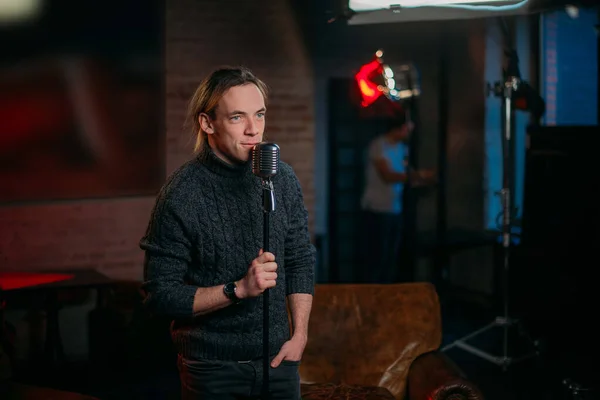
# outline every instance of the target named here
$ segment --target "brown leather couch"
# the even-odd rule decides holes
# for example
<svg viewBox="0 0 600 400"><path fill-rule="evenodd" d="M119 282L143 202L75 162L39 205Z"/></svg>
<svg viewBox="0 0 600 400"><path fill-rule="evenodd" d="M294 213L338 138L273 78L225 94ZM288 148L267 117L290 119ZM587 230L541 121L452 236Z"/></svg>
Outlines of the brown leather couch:
<svg viewBox="0 0 600 400"><path fill-rule="evenodd" d="M484 400L483 395L439 349L442 331L439 299L434 286L428 283L407 283L403 284L316 284L309 328L309 338L300 366L303 400L376 400L380 399L415 400ZM91 317L92 331L98 340L89 340L99 346L90 356L102 364L102 359L114 370L120 370L125 349L132 353L129 357L136 360L141 358L144 364L150 364L158 358L161 365L167 363L167 356L156 356L160 348L171 349L168 326L144 317L134 318L136 311L144 315L138 282L122 282L116 288L107 308L93 311ZM128 326L130 340L122 345L121 330L114 324ZM152 360L144 358L148 347L153 345ZM119 317L113 315L116 310ZM136 351L136 343L140 350ZM135 365L139 367L139 359Z"/></svg>
<svg viewBox="0 0 600 400"><path fill-rule="evenodd" d="M438 350L441 343L442 330L439 300L434 286L428 283L405 283L398 284L320 284L316 286L309 328L308 341L300 367L303 400L334 399L461 400L483 400L483 395L445 355Z"/></svg>

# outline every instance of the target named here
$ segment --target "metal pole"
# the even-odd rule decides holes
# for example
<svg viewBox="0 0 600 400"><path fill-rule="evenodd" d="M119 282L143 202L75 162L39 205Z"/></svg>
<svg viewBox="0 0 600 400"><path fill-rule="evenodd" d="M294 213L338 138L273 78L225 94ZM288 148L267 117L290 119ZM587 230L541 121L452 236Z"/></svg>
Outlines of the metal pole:
<svg viewBox="0 0 600 400"><path fill-rule="evenodd" d="M266 289L263 293L263 375L262 400L270 400L269 386L270 380L269 372L270 374L269 333L269 304L270 300L269 289ZM270 212L274 210L275 204L273 189L273 183L268 179L263 180L263 252L269 252L269 239L270 233L269 224L269 218Z"/></svg>

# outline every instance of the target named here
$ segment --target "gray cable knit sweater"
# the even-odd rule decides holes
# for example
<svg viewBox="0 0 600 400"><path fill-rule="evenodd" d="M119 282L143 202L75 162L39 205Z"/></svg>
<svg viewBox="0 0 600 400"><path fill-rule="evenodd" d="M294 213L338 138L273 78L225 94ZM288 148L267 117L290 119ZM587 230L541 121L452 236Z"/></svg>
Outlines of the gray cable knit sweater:
<svg viewBox="0 0 600 400"><path fill-rule="evenodd" d="M145 303L153 314L167 316L173 319L171 334L178 352L185 357L241 361L262 357L263 297L251 298L203 316L194 317L192 311L194 295L198 287L210 287L241 279L245 275L251 262L263 246L263 213L261 181L251 173L250 163L232 166L221 161L206 145L204 150L195 158L182 166L170 176L158 195L146 232L139 245L145 252L143 288L146 294ZM290 335L285 296L294 293L313 293L315 252L309 238L307 226L307 215L300 186L291 166L281 161L277 174L273 178L276 206L270 217L269 250L275 255L278 266L277 285L270 290L270 352L275 355Z"/></svg>

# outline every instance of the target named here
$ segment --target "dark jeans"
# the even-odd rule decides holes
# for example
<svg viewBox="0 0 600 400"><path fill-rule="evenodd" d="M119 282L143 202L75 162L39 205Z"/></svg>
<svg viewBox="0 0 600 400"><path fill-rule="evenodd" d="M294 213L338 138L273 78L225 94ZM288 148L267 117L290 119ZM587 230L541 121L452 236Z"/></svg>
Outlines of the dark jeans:
<svg viewBox="0 0 600 400"><path fill-rule="evenodd" d="M397 281L399 277L399 256L403 224L402 215L398 214L364 211L363 214L361 257L360 270L358 274L362 283L392 283Z"/></svg>
<svg viewBox="0 0 600 400"><path fill-rule="evenodd" d="M263 374L262 358L248 361L225 361L188 359L179 355L178 360L178 365L181 383L182 400L241 400L260 399L262 390ZM269 381L269 390L272 400L300 400L299 361L289 361L285 360L276 368L270 368Z"/></svg>

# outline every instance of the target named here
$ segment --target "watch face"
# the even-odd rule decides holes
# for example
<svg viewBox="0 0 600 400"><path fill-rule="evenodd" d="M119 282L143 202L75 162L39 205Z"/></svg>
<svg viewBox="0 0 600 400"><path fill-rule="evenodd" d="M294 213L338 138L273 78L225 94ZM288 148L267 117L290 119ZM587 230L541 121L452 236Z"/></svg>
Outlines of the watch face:
<svg viewBox="0 0 600 400"><path fill-rule="evenodd" d="M235 290L236 286L235 283L229 283L224 286L224 291L228 298L233 299L237 298L236 297L235 294Z"/></svg>

